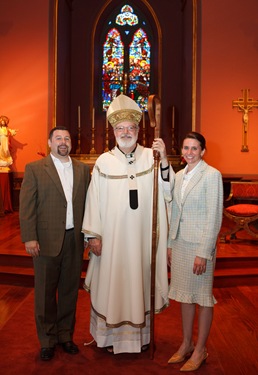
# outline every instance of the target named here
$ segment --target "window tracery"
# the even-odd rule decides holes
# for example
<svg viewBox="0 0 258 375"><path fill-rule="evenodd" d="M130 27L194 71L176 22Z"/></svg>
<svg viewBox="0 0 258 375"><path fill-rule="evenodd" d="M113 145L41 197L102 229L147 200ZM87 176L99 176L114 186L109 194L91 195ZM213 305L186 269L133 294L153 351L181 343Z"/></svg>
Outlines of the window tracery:
<svg viewBox="0 0 258 375"><path fill-rule="evenodd" d="M145 28L146 24L145 20L135 14L133 8L129 5L124 5L121 10L121 13L117 14L113 20L109 21L110 28L106 34L105 41L103 45L102 82L102 106L103 110L107 110L112 100L121 93L128 95L134 99L143 110L147 110L147 103L150 92L151 72L151 45L149 40L149 36Z"/></svg>

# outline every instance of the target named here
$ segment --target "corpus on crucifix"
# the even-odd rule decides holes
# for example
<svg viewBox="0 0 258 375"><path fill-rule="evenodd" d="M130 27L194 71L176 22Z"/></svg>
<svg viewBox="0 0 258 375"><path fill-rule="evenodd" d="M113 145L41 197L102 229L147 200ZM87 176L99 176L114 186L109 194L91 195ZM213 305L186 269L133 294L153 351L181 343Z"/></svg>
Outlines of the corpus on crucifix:
<svg viewBox="0 0 258 375"><path fill-rule="evenodd" d="M249 151L247 142L248 128L249 116L249 112L251 112L253 108L258 108L258 100L254 100L251 98L249 98L249 89L244 89L242 90L243 94L243 98L240 98L232 101L232 108L237 107L239 112L243 112L242 121L242 139L243 139L241 152L247 152Z"/></svg>

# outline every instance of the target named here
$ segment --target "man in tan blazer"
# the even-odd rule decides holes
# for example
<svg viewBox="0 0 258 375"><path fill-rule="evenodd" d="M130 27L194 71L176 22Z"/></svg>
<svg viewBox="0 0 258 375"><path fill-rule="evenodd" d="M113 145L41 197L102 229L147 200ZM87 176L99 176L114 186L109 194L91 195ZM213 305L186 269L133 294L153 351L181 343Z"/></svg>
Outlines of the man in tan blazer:
<svg viewBox="0 0 258 375"><path fill-rule="evenodd" d="M42 360L49 360L53 358L56 344L61 344L64 351L70 354L75 354L79 351L77 346L73 341L77 298L83 259L84 243L83 235L81 232L86 194L90 178L89 166L70 158L69 154L71 150L71 140L70 135L66 128L56 127L50 131L48 143L51 153L46 158L26 165L24 177L20 193L20 224L22 240L25 244L26 251L33 257L35 280L35 317L38 337L41 345L40 355Z"/></svg>

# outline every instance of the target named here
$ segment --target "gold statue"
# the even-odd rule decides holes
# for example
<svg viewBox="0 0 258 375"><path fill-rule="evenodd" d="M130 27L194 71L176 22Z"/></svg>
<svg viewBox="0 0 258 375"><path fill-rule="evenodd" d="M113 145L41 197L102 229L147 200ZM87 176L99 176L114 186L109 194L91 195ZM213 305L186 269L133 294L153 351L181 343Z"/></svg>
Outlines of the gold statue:
<svg viewBox="0 0 258 375"><path fill-rule="evenodd" d="M8 128L9 118L5 116L0 116L0 172L9 172L10 170L9 166L12 165L13 161L12 157L9 150L9 138L10 136L14 136L16 135L18 130L14 129L10 129Z"/></svg>

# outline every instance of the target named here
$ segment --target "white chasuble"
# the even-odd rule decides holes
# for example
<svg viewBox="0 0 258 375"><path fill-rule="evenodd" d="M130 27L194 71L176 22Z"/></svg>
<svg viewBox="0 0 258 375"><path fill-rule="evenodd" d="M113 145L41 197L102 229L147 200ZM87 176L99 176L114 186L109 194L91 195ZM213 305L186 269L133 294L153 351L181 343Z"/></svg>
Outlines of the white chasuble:
<svg viewBox="0 0 258 375"><path fill-rule="evenodd" d="M145 321L150 312L151 245L152 241L153 172L154 163L152 150L138 145L132 156L127 157L116 147L111 151L103 154L97 159L88 191L82 232L86 235L94 236L102 240L102 254L98 257L91 253L84 288L91 293L92 310L91 325L97 330L96 325L93 321L98 317L102 319L100 331L105 327L112 336L116 330L120 332L123 326L130 327L130 331L134 329L144 329L150 332ZM172 183L163 181L159 175L158 220L158 242L156 266L156 283L155 306L156 312L159 312L168 305L167 244L167 232L168 228L166 206L166 202L171 201L171 193ZM112 339L104 340L98 340L98 333L92 333L99 346L114 345ZM130 190L137 191L137 202L136 206L130 202ZM170 176L173 181L174 173L171 167ZM141 341L141 339L139 345L147 344ZM123 350L126 345L122 344ZM128 347L127 351L132 351Z"/></svg>

